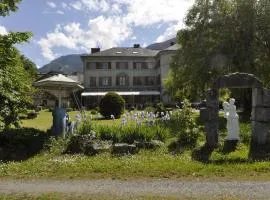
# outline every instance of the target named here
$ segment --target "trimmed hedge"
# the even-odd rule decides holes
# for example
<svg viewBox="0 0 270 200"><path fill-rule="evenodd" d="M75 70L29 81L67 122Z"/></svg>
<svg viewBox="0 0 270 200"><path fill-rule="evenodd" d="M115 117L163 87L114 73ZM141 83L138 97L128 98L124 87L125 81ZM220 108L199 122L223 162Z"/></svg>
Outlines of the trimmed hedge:
<svg viewBox="0 0 270 200"><path fill-rule="evenodd" d="M100 112L105 118L109 119L111 115L114 115L115 118L119 118L124 111L125 101L121 96L114 92L109 92L101 99L99 107L100 107Z"/></svg>

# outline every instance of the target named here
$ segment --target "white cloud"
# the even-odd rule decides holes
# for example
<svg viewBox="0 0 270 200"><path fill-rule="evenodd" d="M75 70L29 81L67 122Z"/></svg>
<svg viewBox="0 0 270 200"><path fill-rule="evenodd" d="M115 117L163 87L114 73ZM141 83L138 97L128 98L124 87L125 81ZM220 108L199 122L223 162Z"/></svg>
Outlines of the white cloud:
<svg viewBox="0 0 270 200"><path fill-rule="evenodd" d="M77 10L83 10L83 8L86 12L87 10L92 11L107 12L110 8L110 3L106 0L78 0L68 4L72 7Z"/></svg>
<svg viewBox="0 0 270 200"><path fill-rule="evenodd" d="M54 48L61 47L66 48L71 50L80 51L85 51L90 52L90 48L99 46L104 49L111 48L109 47L117 46L121 41L125 40L132 35L132 30L123 22L121 18L115 17L111 18L107 18L103 16L100 16L93 19L89 20L88 27L82 30L80 23L70 23L65 26L58 24L53 32L47 34L45 38L42 38L37 42L41 48L42 54L46 59L51 60L55 58L58 54L54 52ZM109 28L103 28L105 27L111 27Z"/></svg>
<svg viewBox="0 0 270 200"><path fill-rule="evenodd" d="M57 7L55 3L51 1L47 1L46 3L49 7L54 8L56 8Z"/></svg>
<svg viewBox="0 0 270 200"><path fill-rule="evenodd" d="M0 25L0 35L7 35L8 33L7 29L3 26Z"/></svg>
<svg viewBox="0 0 270 200"><path fill-rule="evenodd" d="M63 2L62 1L61 5L63 9L70 9L70 8L67 3Z"/></svg>
<svg viewBox="0 0 270 200"><path fill-rule="evenodd" d="M60 10L57 10L56 13L62 15L64 14L64 12Z"/></svg>
<svg viewBox="0 0 270 200"><path fill-rule="evenodd" d="M170 24L163 34L158 37L155 42L162 42L166 40L170 39L174 37L176 37L177 31L181 29L179 28L182 28L182 23L180 22L176 24Z"/></svg>
<svg viewBox="0 0 270 200"><path fill-rule="evenodd" d="M72 3L71 2L70 6L75 9L78 10L82 10L83 6L81 2L79 1L77 1Z"/></svg>
<svg viewBox="0 0 270 200"><path fill-rule="evenodd" d="M84 17L89 16L88 24L83 26L79 23L69 23L65 25L58 25L53 32L47 33L46 37L40 39L37 43L41 46L43 56L49 59L53 59L57 54L57 47L62 47L77 51L90 51L91 47L101 46L103 48L108 48L119 45L123 41L130 39L132 40L137 39L141 39L133 35L134 30L137 28L144 28L156 25L157 28L169 27L161 35L156 38L157 43L176 36L177 31L184 26L183 20L189 7L193 4L194 0L112 0L73 0L68 3L64 2L60 4L63 10L68 10L73 9L79 13L83 13ZM94 12L94 15L99 14L99 17L92 18ZM63 11L59 10L58 14L62 14Z"/></svg>

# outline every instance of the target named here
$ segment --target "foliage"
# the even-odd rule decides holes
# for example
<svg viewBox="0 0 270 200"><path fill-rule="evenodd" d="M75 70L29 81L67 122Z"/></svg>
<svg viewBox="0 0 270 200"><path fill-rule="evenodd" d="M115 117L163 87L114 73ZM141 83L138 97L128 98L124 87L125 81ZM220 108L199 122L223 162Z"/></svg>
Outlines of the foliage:
<svg viewBox="0 0 270 200"><path fill-rule="evenodd" d="M80 123L80 124L78 128L78 134L82 135L86 135L91 133L93 126L92 128L92 123L91 119L87 118L85 119L83 119Z"/></svg>
<svg viewBox="0 0 270 200"><path fill-rule="evenodd" d="M248 145L250 144L252 135L251 130L251 124L247 123L240 123L240 142L244 143L244 144Z"/></svg>
<svg viewBox="0 0 270 200"><path fill-rule="evenodd" d="M149 106L145 108L144 111L150 113L151 112L155 112L155 108L150 106Z"/></svg>
<svg viewBox="0 0 270 200"><path fill-rule="evenodd" d="M20 56L20 57L23 64L23 67L25 70L29 75L32 81L35 81L37 78L38 72L36 64L33 62L28 58L23 55Z"/></svg>
<svg viewBox="0 0 270 200"><path fill-rule="evenodd" d="M165 113L166 112L166 108L164 106L162 102L158 102L160 103L155 104L155 113L159 113L159 117L160 117L160 113L162 112Z"/></svg>
<svg viewBox="0 0 270 200"><path fill-rule="evenodd" d="M176 135L178 139L178 143L182 146L187 147L194 147L196 144L197 140L199 136L199 130L195 120L191 106L191 105L188 100L185 99L183 102L183 108L178 110L174 111L170 117L170 119L168 122L168 126L172 134Z"/></svg>
<svg viewBox="0 0 270 200"><path fill-rule="evenodd" d="M142 142L154 140L154 139L164 141L168 138L169 134L168 135L168 130L161 125L152 126L142 125L130 124L126 126L108 126L104 125L100 126L95 126L93 131L97 132L98 137L102 140L111 140L115 143L120 142L129 143L131 144L135 142L133 141L142 141Z"/></svg>
<svg viewBox="0 0 270 200"><path fill-rule="evenodd" d="M10 14L10 10L11 11L13 12L17 10L17 5L20 1L21 3L21 0L2 0L0 4L0 16L5 16Z"/></svg>
<svg viewBox="0 0 270 200"><path fill-rule="evenodd" d="M185 22L186 27L178 32L177 39L181 47L173 58L170 67L171 71L166 82L166 86L169 92L176 98L184 98L195 99L204 95L204 91L209 87L218 76L232 72L242 72L253 73L261 79L265 86L270 86L270 79L268 75L270 71L269 65L270 63L270 43L269 39L270 29L270 1L266 0L250 0L246 1L240 0L216 0L210 1L200 0L196 0L194 5L189 11L186 17Z"/></svg>
<svg viewBox="0 0 270 200"><path fill-rule="evenodd" d="M0 35L0 130L6 128L7 128L11 125L19 126L19 114L23 112L31 102L31 95L33 91L32 86L32 81L30 75L24 68L24 64L22 61L19 51L13 46L17 43L26 42L30 37L32 33L14 33L12 32L6 35ZM15 11L17 8L16 4L20 1L18 0L5 0L0 3L0 15L3 16L8 15L10 11Z"/></svg>
<svg viewBox="0 0 270 200"><path fill-rule="evenodd" d="M59 137L50 137L48 141L47 141L45 146L49 153L53 155L60 155L66 148L68 144L69 140L69 139L70 138L66 139Z"/></svg>
<svg viewBox="0 0 270 200"><path fill-rule="evenodd" d="M111 115L114 115L115 118L119 118L124 111L125 102L123 98L121 96L114 92L109 92L101 99L100 104L100 113L106 118L110 118Z"/></svg>

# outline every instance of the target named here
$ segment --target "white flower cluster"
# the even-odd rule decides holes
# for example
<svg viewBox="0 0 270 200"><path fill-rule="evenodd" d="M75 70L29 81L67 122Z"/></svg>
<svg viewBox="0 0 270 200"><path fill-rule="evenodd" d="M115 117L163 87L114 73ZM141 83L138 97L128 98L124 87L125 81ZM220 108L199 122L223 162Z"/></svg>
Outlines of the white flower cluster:
<svg viewBox="0 0 270 200"><path fill-rule="evenodd" d="M121 125L124 126L129 122L127 121L133 121L138 125L142 125L143 121L144 122L149 125L154 125L155 123L156 118L161 117L161 120L165 121L170 120L170 117L169 112L163 112L155 114L154 112L150 112L140 111L138 112L132 112L123 114L122 117Z"/></svg>

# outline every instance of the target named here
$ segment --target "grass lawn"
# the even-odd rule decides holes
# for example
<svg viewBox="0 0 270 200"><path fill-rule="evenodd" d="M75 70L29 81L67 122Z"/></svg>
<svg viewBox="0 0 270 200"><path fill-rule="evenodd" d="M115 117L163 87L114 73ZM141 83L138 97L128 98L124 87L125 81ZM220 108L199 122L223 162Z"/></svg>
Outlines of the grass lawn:
<svg viewBox="0 0 270 200"><path fill-rule="evenodd" d="M35 119L22 120L22 127L36 128L37 129L45 131L48 129L50 129L52 125L52 120L53 120L52 116L52 112L49 112L49 110L42 110ZM112 124L120 124L121 119L118 119L114 120L94 120L94 123L97 124L111 125ZM70 111L72 112L68 112L71 121L75 121L75 117L78 113L79 115L79 111ZM88 116L89 118L90 113L88 112L86 112L86 116Z"/></svg>
<svg viewBox="0 0 270 200"><path fill-rule="evenodd" d="M133 156L116 157L106 153L91 157L80 155L62 155L59 153L50 153L49 151L45 151L25 161L19 162L0 163L0 178L59 178L68 179L101 178L124 179L149 178L191 179L204 179L245 180L270 180L270 161L252 162L248 160L248 146L241 143L234 152L228 154L224 154L218 149L212 153L210 160L207 164L192 160L190 151L186 151L182 154L178 155L172 155L168 153L167 146L154 151L148 151L142 150L137 154ZM36 119L23 121L23 126L28 127L32 127L44 130L48 129L51 125L52 121L51 113L45 110L40 112ZM103 124L111 124L120 123L120 119L116 120L95 120L94 123ZM70 115L73 119L77 112L71 112Z"/></svg>

